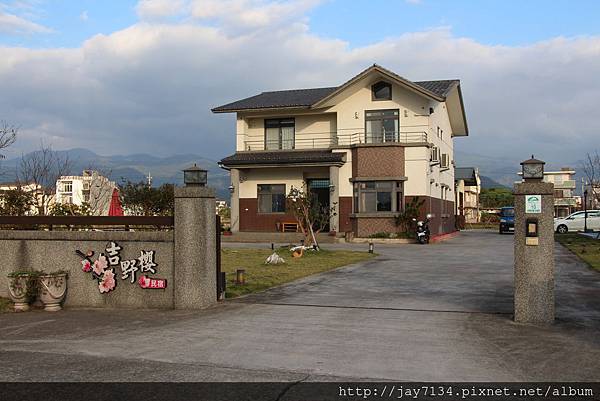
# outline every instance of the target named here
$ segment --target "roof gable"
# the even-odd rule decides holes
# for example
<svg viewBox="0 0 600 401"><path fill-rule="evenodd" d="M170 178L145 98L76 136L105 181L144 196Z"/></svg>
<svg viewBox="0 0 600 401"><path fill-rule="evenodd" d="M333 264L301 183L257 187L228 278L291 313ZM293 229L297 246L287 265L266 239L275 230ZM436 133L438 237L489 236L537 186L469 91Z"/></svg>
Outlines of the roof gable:
<svg viewBox="0 0 600 401"><path fill-rule="evenodd" d="M325 106L327 101L331 99L356 83L374 74L378 74L383 77L420 95L433 100L440 101L440 102L445 100L443 96L433 92L430 88L438 88L434 83L435 81L424 81L425 86L421 86L414 82L408 80L376 64L366 69L340 86L334 91L312 105L313 108ZM444 91L450 90L442 84L438 87L440 88L444 88ZM458 82L457 80L447 81L450 82Z"/></svg>

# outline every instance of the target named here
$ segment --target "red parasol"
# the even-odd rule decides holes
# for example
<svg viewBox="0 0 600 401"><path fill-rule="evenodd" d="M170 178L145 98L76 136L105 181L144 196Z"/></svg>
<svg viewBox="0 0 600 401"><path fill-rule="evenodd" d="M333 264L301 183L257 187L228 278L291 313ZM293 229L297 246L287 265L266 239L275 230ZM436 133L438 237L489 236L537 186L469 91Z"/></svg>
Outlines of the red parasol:
<svg viewBox="0 0 600 401"><path fill-rule="evenodd" d="M124 216L124 214L123 210L119 196L118 188L114 188L109 209L108 215L111 216Z"/></svg>

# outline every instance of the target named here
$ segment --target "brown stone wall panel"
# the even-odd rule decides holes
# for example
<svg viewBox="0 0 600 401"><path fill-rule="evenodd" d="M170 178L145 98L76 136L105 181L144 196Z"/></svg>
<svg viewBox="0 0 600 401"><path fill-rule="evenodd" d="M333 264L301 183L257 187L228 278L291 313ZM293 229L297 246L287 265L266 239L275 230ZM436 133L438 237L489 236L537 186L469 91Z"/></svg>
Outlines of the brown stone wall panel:
<svg viewBox="0 0 600 401"><path fill-rule="evenodd" d="M404 147L393 146L387 147L360 147L352 149L353 165L353 177L396 177L405 175L405 156Z"/></svg>
<svg viewBox="0 0 600 401"><path fill-rule="evenodd" d="M455 225L454 206L454 202L449 200L443 201L441 199L425 196L419 196L419 199L425 199L425 202L421 208L419 219L424 219L428 213L432 214L434 216L430 221L430 231L433 236L452 232L456 230ZM442 217L442 202L446 202L445 214L449 217ZM405 196L405 202L408 203L416 196Z"/></svg>
<svg viewBox="0 0 600 401"><path fill-rule="evenodd" d="M339 228L340 232L353 231L352 224L350 217L349 217L352 212L352 197L339 197L338 211L339 223Z"/></svg>
<svg viewBox="0 0 600 401"><path fill-rule="evenodd" d="M359 237L367 237L373 234L380 232L386 232L390 233L398 231L398 227L395 224L395 218L360 218L360 217L355 220L357 220L357 231L354 233Z"/></svg>
<svg viewBox="0 0 600 401"><path fill-rule="evenodd" d="M258 213L258 198L241 198L239 201L239 227L240 231L252 231L277 232L277 223L296 221L295 216L288 214L262 214Z"/></svg>

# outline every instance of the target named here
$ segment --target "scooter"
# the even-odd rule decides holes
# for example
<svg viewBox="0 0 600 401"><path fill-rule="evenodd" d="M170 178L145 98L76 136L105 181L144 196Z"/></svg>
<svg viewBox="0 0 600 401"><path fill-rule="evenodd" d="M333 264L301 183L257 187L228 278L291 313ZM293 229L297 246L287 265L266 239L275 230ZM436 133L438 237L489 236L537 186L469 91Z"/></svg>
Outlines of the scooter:
<svg viewBox="0 0 600 401"><path fill-rule="evenodd" d="M428 214L427 213L425 221L418 221L414 218L413 221L416 221L417 227L416 233L417 235L417 239L420 244L425 244L429 243L430 238L430 234L429 223L431 216L432 215Z"/></svg>

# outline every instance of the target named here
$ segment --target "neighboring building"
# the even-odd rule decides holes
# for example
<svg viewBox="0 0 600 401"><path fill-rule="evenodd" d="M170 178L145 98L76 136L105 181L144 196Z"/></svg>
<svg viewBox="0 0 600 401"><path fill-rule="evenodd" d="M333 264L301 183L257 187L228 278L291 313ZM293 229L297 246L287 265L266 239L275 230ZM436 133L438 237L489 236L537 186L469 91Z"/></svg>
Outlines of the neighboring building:
<svg viewBox="0 0 600 401"><path fill-rule="evenodd" d="M220 165L231 172L231 211L232 231L276 231L295 219L285 211L285 198L292 187L308 187L323 205L336 207L337 215L331 218L329 229L338 233L353 232L355 236L364 237L377 232L396 232L395 218L407 202L416 196L425 201L421 214L432 213L431 228L433 235L454 231L454 194L453 137L468 136L468 131L459 80L412 82L375 64L341 85L334 87L267 92L212 109L216 113L237 113L236 153L221 160Z"/></svg>
<svg viewBox="0 0 600 401"><path fill-rule="evenodd" d="M3 205L3 201L2 197L3 193L9 191L19 189L19 188L25 192L35 193L35 196L40 204L40 196L41 190L38 190L39 187L32 183L23 184L16 182L7 182L5 183L0 183L0 205ZM31 206L30 211L26 214L30 215L34 215L38 214L38 208L35 204Z"/></svg>
<svg viewBox="0 0 600 401"><path fill-rule="evenodd" d="M56 187L56 203L63 204L74 204L79 206L86 202L89 205L94 215L108 215L113 192L117 186L114 182L92 170L84 170L82 176L62 176L57 180Z"/></svg>
<svg viewBox="0 0 600 401"><path fill-rule="evenodd" d="M455 196L456 214L464 217L466 223L476 223L480 222L480 206L479 199L481 191L481 182L479 173L477 168L469 167L457 167L455 170Z"/></svg>
<svg viewBox="0 0 600 401"><path fill-rule="evenodd" d="M224 200L216 200L215 204L216 208L216 213L219 214L223 209L227 209L228 207L227 202Z"/></svg>
<svg viewBox="0 0 600 401"><path fill-rule="evenodd" d="M554 217L565 217L577 210L577 201L574 192L576 188L576 181L574 177L576 171L567 167L563 167L560 171L544 171L544 181L554 183Z"/></svg>
<svg viewBox="0 0 600 401"><path fill-rule="evenodd" d="M587 197L587 209L600 209L600 184L595 184L591 185L589 184L584 187L588 192ZM582 209L583 207L583 201L582 204Z"/></svg>
<svg viewBox="0 0 600 401"><path fill-rule="evenodd" d="M574 176L577 172L575 170L568 167L564 167L559 171L544 171L544 176L543 181L555 184L554 185L554 217L565 217L577 210L578 210L577 200L575 195L576 183ZM517 174L522 176L522 171Z"/></svg>

